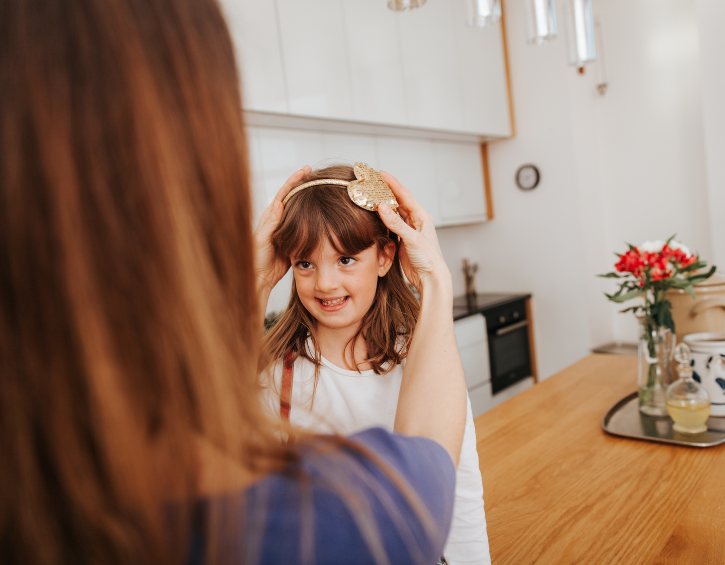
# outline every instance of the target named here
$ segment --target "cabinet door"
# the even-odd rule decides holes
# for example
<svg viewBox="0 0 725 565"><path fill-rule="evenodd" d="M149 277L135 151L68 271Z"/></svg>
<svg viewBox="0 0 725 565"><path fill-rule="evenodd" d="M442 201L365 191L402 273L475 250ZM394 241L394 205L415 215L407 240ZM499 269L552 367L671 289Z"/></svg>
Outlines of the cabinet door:
<svg viewBox="0 0 725 565"><path fill-rule="evenodd" d="M268 201L265 189L264 173L257 129L253 127L247 127L246 131L248 150L250 173L249 177L251 186L253 209L253 216L252 221L255 227L262 213L271 201L271 197Z"/></svg>
<svg viewBox="0 0 725 565"><path fill-rule="evenodd" d="M220 0L226 17L235 46L242 81L244 109L248 110L284 113L289 111L285 91L283 67L274 2L260 2L256 0Z"/></svg>
<svg viewBox="0 0 725 565"><path fill-rule="evenodd" d="M476 387L469 389L468 393L470 399L473 418L475 418L480 415L495 407L496 403L492 395L490 383L486 382Z"/></svg>
<svg viewBox="0 0 725 565"><path fill-rule="evenodd" d="M344 36L344 22L340 0L277 0L279 23L290 112L297 115L353 120L353 113L348 58Z"/></svg>
<svg viewBox="0 0 725 565"><path fill-rule="evenodd" d="M455 35L457 46L457 65L461 70L461 83L463 122L463 131L487 135L511 136L508 90L504 55L501 22L485 28L471 27L465 24L466 18L465 1L453 1L451 5L454 12L457 29Z"/></svg>
<svg viewBox="0 0 725 565"><path fill-rule="evenodd" d="M460 70L457 64L457 55L456 34L459 26L455 22L450 0L432 0L419 9L398 14L399 29L403 61L404 84L409 125L418 127L457 131L463 130L462 90ZM455 0L461 4L463 0Z"/></svg>
<svg viewBox="0 0 725 565"><path fill-rule="evenodd" d="M454 323L454 329L456 336L456 341L463 366L466 380L466 385L469 390L490 381L490 369L489 365L487 340L484 317L480 314L461 319Z"/></svg>
<svg viewBox="0 0 725 565"><path fill-rule="evenodd" d="M405 103L403 93L402 65L396 18L396 14L388 8L385 1L357 0L343 0L343 8L345 23L345 35L349 56L355 120L385 124L406 125Z"/></svg>
<svg viewBox="0 0 725 565"><path fill-rule="evenodd" d="M322 133L311 131L271 128L256 128L263 173L263 196L267 205L271 202L275 194L291 174L306 165L316 168L324 156L322 148Z"/></svg>
<svg viewBox="0 0 725 565"><path fill-rule="evenodd" d="M377 140L377 152L380 165L380 169L387 171L398 179L404 186L410 190L414 197L433 217L435 226L440 223L440 214L436 182L435 155L432 141L407 138L387 137L379 136Z"/></svg>
<svg viewBox="0 0 725 565"><path fill-rule="evenodd" d="M332 133L324 133L322 140L323 146L322 150L325 156L324 164L344 164L353 165L357 162L364 162L377 170L379 168L377 164L378 162L375 138L370 135L359 135Z"/></svg>
<svg viewBox="0 0 725 565"><path fill-rule="evenodd" d="M437 172L438 193L441 213L441 225L449 225L486 220L486 209L483 173L481 159L480 148L479 144L451 142L434 142Z"/></svg>

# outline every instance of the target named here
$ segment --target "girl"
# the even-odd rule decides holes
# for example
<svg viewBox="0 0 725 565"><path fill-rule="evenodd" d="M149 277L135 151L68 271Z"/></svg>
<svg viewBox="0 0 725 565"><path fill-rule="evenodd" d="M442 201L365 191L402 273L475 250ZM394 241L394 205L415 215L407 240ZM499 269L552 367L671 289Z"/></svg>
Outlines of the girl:
<svg viewBox="0 0 725 565"><path fill-rule="evenodd" d="M346 187L330 183L310 186L293 194L286 204L282 220L271 235L271 242L279 256L289 259L294 277L288 308L263 340L263 384L270 410L293 425L318 433L352 433L373 426L393 429L404 366L419 311L418 302L406 283L401 269L397 235L390 233L376 213L361 208L351 200ZM482 487L471 408L468 401L465 433L459 461L453 523L443 554L450 564L490 563L482 496ZM318 180L355 181L353 167L333 166L308 173L299 185Z"/></svg>

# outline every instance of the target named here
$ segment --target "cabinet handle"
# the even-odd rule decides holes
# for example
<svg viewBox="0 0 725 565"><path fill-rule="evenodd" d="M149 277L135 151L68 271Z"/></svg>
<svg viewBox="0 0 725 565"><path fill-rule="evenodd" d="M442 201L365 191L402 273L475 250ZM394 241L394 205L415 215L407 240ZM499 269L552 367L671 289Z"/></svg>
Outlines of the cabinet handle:
<svg viewBox="0 0 725 565"><path fill-rule="evenodd" d="M496 336L504 335L519 329L528 325L528 320L523 320L512 325L496 330Z"/></svg>

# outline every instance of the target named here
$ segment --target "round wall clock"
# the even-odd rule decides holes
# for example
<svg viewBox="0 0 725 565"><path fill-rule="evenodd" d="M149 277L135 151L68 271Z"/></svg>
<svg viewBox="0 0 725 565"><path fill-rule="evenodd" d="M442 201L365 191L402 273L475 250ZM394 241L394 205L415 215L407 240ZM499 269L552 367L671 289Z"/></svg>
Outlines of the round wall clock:
<svg viewBox="0 0 725 565"><path fill-rule="evenodd" d="M532 190L537 187L540 181L540 173L537 167L531 164L525 164L518 168L515 177L517 186L522 190Z"/></svg>

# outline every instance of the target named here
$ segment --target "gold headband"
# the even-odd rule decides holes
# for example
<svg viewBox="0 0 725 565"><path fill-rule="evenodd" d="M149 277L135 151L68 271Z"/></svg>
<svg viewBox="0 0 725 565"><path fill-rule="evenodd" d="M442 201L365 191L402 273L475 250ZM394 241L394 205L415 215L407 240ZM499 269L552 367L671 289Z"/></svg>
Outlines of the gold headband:
<svg viewBox="0 0 725 565"><path fill-rule="evenodd" d="M338 185L347 187L349 197L357 206L370 211L376 211L379 204L386 203L396 212L399 205L394 195L379 173L364 163L355 163L354 168L356 180L352 181L347 181L336 179L320 179L311 181L296 187L286 195L282 202L284 206L292 196L309 187L321 185Z"/></svg>

